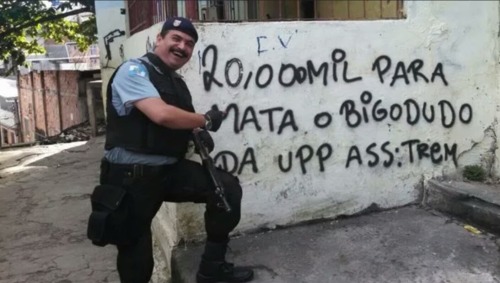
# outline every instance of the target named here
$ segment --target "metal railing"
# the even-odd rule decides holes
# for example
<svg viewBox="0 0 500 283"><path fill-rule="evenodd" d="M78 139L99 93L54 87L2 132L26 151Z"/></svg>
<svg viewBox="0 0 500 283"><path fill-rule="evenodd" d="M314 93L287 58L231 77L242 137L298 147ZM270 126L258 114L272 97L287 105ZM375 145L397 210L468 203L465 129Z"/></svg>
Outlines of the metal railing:
<svg viewBox="0 0 500 283"><path fill-rule="evenodd" d="M131 35L147 28L172 16L185 16L192 20L225 22L244 21L279 21L286 20L290 21L305 20L363 20L396 19L405 18L405 13L403 7L404 0L186 0L182 1L172 0L128 0L129 22Z"/></svg>
<svg viewBox="0 0 500 283"><path fill-rule="evenodd" d="M128 0L128 6L130 29L130 33L131 35L147 28L157 23L165 21L169 17L178 16L177 1L167 0Z"/></svg>

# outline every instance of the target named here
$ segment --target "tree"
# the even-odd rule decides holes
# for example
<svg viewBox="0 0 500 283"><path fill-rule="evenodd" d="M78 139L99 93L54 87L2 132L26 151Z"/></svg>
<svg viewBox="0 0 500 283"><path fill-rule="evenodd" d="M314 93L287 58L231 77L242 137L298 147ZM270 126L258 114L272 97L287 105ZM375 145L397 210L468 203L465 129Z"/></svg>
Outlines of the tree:
<svg viewBox="0 0 500 283"><path fill-rule="evenodd" d="M58 43L66 41L72 41L76 42L80 50L86 50L88 46L96 41L95 5L94 0L62 0L60 4L56 7L52 7L48 1L36 0L0 0L0 60L4 61L10 59L14 63L14 67L25 63L27 54L44 53L45 49L36 40L40 38L51 39ZM93 13L87 21L79 24L75 22L68 21L65 17L86 13Z"/></svg>

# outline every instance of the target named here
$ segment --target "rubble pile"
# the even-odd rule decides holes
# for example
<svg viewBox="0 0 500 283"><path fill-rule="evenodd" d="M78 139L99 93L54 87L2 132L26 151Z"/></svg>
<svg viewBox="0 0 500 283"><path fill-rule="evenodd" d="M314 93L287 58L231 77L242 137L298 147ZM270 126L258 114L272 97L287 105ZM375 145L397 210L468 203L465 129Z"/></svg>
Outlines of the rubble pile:
<svg viewBox="0 0 500 283"><path fill-rule="evenodd" d="M57 135L49 137L41 137L39 141L40 144L46 144L65 143L89 140L92 136L92 131L89 122L86 122L81 124L71 127L65 130L61 133ZM98 122L97 127L97 136L101 135L105 133L105 122Z"/></svg>

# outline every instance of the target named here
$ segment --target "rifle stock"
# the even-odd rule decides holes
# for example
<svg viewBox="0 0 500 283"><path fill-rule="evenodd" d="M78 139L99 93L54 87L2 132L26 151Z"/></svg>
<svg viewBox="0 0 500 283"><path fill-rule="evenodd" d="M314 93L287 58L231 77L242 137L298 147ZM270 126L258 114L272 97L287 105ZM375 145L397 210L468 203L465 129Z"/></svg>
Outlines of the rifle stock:
<svg viewBox="0 0 500 283"><path fill-rule="evenodd" d="M196 148L202 160L203 165L209 174L213 183L215 187L215 193L219 199L217 206L223 209L227 212L231 212L231 208L225 196L225 189L216 172L216 168L213 160L209 154L206 147L199 136L198 132L194 131L193 134L193 140Z"/></svg>

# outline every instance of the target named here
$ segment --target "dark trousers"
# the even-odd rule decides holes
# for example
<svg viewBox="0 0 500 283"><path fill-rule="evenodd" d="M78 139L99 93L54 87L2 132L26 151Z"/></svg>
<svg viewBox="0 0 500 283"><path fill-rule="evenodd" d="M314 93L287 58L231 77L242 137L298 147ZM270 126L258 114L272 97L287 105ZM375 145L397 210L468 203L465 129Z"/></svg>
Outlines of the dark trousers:
<svg viewBox="0 0 500 283"><path fill-rule="evenodd" d="M238 179L225 171L218 170L219 177L225 188L226 197L232 209L229 214L217 206L218 200L213 192L215 188L206 170L198 163L187 160L182 160L172 165L152 167L111 164L105 161L101 164L101 183L125 187L129 195L130 221L136 231L141 231L131 245L117 245L118 250L117 267L121 282L126 283L146 283L150 280L154 264L152 250L152 240L150 227L153 218L164 201L171 202L193 202L206 204L206 210L204 216L207 241L224 243L229 240L228 234L236 227L240 219L242 191Z"/></svg>

